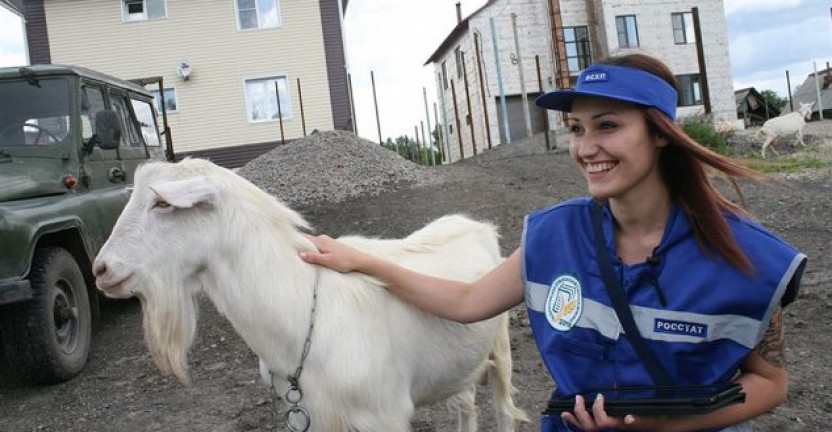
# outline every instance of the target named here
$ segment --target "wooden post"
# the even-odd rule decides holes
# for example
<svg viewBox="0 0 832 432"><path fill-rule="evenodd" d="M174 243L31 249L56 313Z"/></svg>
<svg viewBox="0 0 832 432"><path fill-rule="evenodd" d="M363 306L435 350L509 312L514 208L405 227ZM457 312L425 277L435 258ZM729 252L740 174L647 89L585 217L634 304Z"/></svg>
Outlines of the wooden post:
<svg viewBox="0 0 832 432"><path fill-rule="evenodd" d="M451 89L454 108L455 119L457 128L457 134L459 146L460 154L460 159L464 159L464 153L460 122L458 111L458 107L455 90L454 81L450 80Z"/></svg>
<svg viewBox="0 0 832 432"><path fill-rule="evenodd" d="M373 70L371 73L371 83L372 87L376 118L377 122L377 127L380 146L384 144L383 143L380 125L378 106L377 100L375 83Z"/></svg>
<svg viewBox="0 0 832 432"><path fill-rule="evenodd" d="M485 123L485 128L487 140L487 148L492 149L492 143L490 131L490 122L488 114L488 104L489 102L486 98L482 67L482 60L480 56L479 33L475 33L474 37L476 56L477 67L480 87L481 99Z"/></svg>
<svg viewBox="0 0 832 432"><path fill-rule="evenodd" d="M278 116L280 128L281 139L281 143L285 145L285 140L284 127L282 117L282 111L281 107L280 98L279 86L278 81L275 81L275 90L277 102Z"/></svg>
<svg viewBox="0 0 832 432"><path fill-rule="evenodd" d="M299 102L301 113L303 136L306 137L307 135L305 120L304 107L303 103L301 83L299 78L297 78L297 84L298 90Z"/></svg>
<svg viewBox="0 0 832 432"><path fill-rule="evenodd" d="M700 77L700 86L702 93L704 108L704 112L706 115L711 114L712 110L709 92L709 88L707 74L707 69L704 51L704 44L702 40L702 35L699 18L698 7L692 7L692 13L698 58Z"/></svg>
<svg viewBox="0 0 832 432"><path fill-rule="evenodd" d="M473 122L473 116L471 106L470 96L469 89L469 85L467 77L467 72L465 58L465 54L463 51L461 55L463 70L463 74L465 89L466 100L468 113L466 117L466 121L468 122L471 135L473 150L473 154L477 156L477 149L475 135L475 130Z"/></svg>
<svg viewBox="0 0 832 432"><path fill-rule="evenodd" d="M550 145L549 129L548 110L544 108L540 108L542 113L544 122L544 135L546 150L551 150ZM544 93L544 89L542 79L540 65L540 60L539 55L535 55L536 69L539 88L539 92L542 94Z"/></svg>

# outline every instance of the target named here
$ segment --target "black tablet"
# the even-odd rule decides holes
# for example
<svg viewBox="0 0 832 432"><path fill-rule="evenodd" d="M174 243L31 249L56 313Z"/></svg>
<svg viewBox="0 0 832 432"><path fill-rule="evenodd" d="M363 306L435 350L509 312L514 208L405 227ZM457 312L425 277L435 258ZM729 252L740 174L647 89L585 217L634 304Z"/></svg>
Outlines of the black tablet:
<svg viewBox="0 0 832 432"><path fill-rule="evenodd" d="M699 414L711 412L729 405L745 402L745 394L738 383L728 383L716 385L691 386L645 387L624 387L583 392L588 410L599 392L604 395L606 412L613 416L623 416L628 414L639 415L664 415ZM573 411L575 400L575 395L559 399L550 400L544 415L552 415L559 416L562 411Z"/></svg>

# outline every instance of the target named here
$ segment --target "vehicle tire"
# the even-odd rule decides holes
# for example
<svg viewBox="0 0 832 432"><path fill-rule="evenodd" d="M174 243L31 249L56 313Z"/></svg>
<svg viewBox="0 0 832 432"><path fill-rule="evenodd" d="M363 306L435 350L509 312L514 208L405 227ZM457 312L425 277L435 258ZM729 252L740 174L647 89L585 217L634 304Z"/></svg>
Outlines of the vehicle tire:
<svg viewBox="0 0 832 432"><path fill-rule="evenodd" d="M69 380L80 372L87 361L91 340L91 314L86 284L80 268L71 254L64 249L55 247L45 247L35 251L29 277L33 294L31 299L11 306L6 312L6 321L2 329L5 352L10 364L26 382L37 384L51 384Z"/></svg>

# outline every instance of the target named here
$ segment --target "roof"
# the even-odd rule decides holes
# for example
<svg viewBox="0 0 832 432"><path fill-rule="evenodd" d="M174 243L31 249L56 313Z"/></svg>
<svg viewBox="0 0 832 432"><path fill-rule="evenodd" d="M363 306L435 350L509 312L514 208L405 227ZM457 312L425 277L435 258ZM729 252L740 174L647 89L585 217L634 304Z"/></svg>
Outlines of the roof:
<svg viewBox="0 0 832 432"><path fill-rule="evenodd" d="M149 95L151 94L141 86L124 79L119 78L80 66L67 65L44 64L40 65L5 67L0 68L0 78L6 78L25 77L33 75L39 77L49 76L72 75L89 78L109 84L130 89L134 91Z"/></svg>
<svg viewBox="0 0 832 432"><path fill-rule="evenodd" d="M817 102L817 88L815 84L815 72L809 74L802 84L796 87L792 96L793 106L797 109L800 103L807 103L816 102L812 108L813 112L819 109ZM826 78L832 75L832 68L828 68L817 72L818 76L820 91L820 97L824 111L829 110L832 106L832 78ZM784 109L784 112L791 112L790 108L788 104Z"/></svg>
<svg viewBox="0 0 832 432"><path fill-rule="evenodd" d="M467 17L459 22L424 64L427 65L436 61L440 57L442 53L447 51L450 46L463 34L469 29L469 20L497 0L488 0L485 4Z"/></svg>
<svg viewBox="0 0 832 432"><path fill-rule="evenodd" d="M766 112L766 107L759 104L761 102L768 106L768 112L770 116L777 116L780 114L780 110L771 105L754 87L748 87L734 91L737 112L743 109L743 105L746 105L745 109L753 112L755 111ZM749 100L753 97L754 101Z"/></svg>

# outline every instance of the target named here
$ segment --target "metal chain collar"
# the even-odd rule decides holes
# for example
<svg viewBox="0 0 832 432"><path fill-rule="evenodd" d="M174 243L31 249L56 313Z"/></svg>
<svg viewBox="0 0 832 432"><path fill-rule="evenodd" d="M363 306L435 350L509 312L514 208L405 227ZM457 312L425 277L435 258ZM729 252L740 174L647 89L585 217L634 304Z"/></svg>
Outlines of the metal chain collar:
<svg viewBox="0 0 832 432"><path fill-rule="evenodd" d="M313 289L313 295L308 332L303 347L299 364L295 372L287 377L290 386L284 396L284 398L290 405L285 414L285 422L288 429L292 432L304 432L308 431L311 425L311 419L307 410L299 405L303 395L299 382L305 361L309 353L311 344L311 339L314 327L316 307L317 305L318 283L319 272L317 272ZM270 370L270 384L269 394L271 407L270 411L271 415L272 423L266 430L273 431L277 429L277 392L274 383L273 373Z"/></svg>

